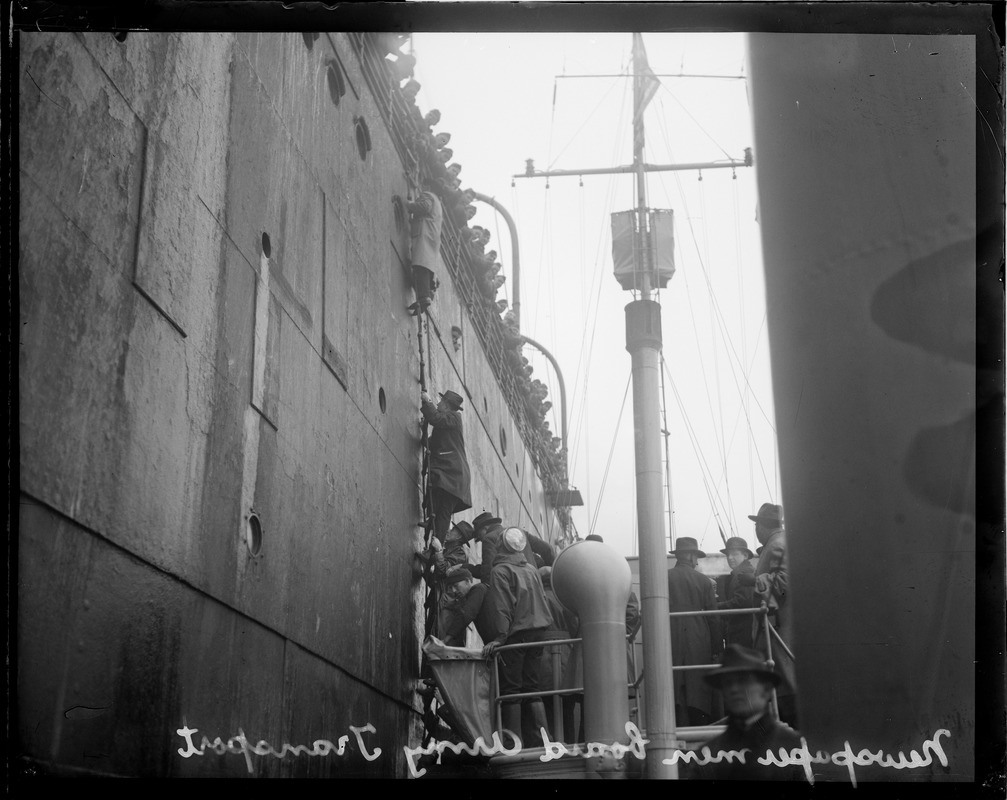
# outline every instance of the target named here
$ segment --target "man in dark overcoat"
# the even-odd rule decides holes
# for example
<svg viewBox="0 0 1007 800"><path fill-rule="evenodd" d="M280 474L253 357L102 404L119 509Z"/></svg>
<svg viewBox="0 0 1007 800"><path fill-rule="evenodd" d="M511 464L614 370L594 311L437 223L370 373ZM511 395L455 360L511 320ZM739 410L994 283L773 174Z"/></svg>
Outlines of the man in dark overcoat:
<svg viewBox="0 0 1007 800"><path fill-rule="evenodd" d="M697 571L698 559L706 557L693 537L680 537L672 554L676 557L676 565L668 571L669 609L672 612L716 610L716 598L713 584L707 576ZM674 666L712 663L713 658L720 655L719 621L716 616L671 617L672 660ZM674 673L674 691L676 706L676 724L684 726L706 725L713 721L713 694L710 686L703 681L701 670L681 670Z"/></svg>
<svg viewBox="0 0 1007 800"><path fill-rule="evenodd" d="M746 539L739 537L732 537L727 540L725 548L720 551L725 554L731 570L726 585L725 598L717 603L718 609L751 609L753 605L754 583L746 585L741 582L741 575L754 576L755 570L749 559L754 558L754 554L748 549ZM739 614L723 617L726 645L736 644L749 648L753 647L753 616Z"/></svg>
<svg viewBox="0 0 1007 800"><path fill-rule="evenodd" d="M756 651L736 645L726 648L721 666L706 675L704 680L721 691L728 718L726 731L706 743L699 753L705 756L708 749L710 757L704 765L690 763L682 770L682 779L799 781L805 778L803 767L793 764L759 763L760 758L768 762L767 751L772 753L778 762L781 748L789 752L801 746L801 735L787 725L775 719L771 713L770 702L774 686L779 685L780 677L767 667L762 655ZM743 753L744 758L717 758L718 754L730 753Z"/></svg>
<svg viewBox="0 0 1007 800"><path fill-rule="evenodd" d="M421 409L424 419L432 428L428 441L429 456L428 479L430 510L434 520L434 532L440 542L444 542L453 513L471 508L470 487L470 472L466 455L462 421L460 410L464 398L450 390L440 394L441 401L435 406L429 394L423 392L421 396Z"/></svg>

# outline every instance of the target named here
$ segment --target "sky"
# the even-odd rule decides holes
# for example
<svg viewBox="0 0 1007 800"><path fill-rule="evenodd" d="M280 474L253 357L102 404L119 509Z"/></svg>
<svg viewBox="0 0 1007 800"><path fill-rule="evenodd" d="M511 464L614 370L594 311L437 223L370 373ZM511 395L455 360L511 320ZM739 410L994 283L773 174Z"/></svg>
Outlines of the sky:
<svg viewBox="0 0 1007 800"><path fill-rule="evenodd" d="M412 39L421 111L437 108L443 115L434 132L447 131L463 185L497 200L515 219L519 239L522 332L547 348L558 360L566 383L570 484L581 491L586 505L571 510L579 536L597 533L627 557L638 554L630 355L625 348L625 307L633 298L612 276L610 213L635 208L636 196L631 174L518 179L530 157L536 170L601 168L632 164L631 33L415 33ZM658 172L648 177L648 206L675 212L675 275L656 299L662 304L666 449L670 463L670 491L665 487L665 533L694 537L708 553L721 549L723 536L741 535L755 546L751 515L763 501L779 502L779 485L756 192L756 167ZM643 34L650 66L662 83L645 112L647 164L707 163L744 158L744 148L752 146L751 115L746 93L744 34ZM507 279L501 295L513 302L512 258L507 223L491 206L479 202L473 224L489 228ZM523 351L550 390L552 431L561 432L558 385L548 361L528 345Z"/></svg>

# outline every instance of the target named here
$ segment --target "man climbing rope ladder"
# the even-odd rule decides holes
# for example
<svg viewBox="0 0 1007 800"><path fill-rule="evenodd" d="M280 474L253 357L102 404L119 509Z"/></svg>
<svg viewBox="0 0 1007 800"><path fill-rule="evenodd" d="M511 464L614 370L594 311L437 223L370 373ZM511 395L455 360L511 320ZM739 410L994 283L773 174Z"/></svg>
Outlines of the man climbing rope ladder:
<svg viewBox="0 0 1007 800"><path fill-rule="evenodd" d="M428 439L429 456L428 479L428 512L433 517L434 535L443 543L449 527L451 517L453 513L471 508L470 487L470 473L465 450L462 420L460 410L464 399L455 391L440 392L441 401L435 405L430 395L425 390L421 394L421 411L426 422L433 427Z"/></svg>

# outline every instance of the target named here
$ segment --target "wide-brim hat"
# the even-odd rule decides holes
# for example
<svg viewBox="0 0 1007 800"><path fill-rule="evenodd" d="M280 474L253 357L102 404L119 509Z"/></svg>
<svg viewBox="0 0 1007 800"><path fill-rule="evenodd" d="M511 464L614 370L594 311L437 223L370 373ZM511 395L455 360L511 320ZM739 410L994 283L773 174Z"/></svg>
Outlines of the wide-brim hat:
<svg viewBox="0 0 1007 800"><path fill-rule="evenodd" d="M456 410L460 410L464 399L458 394L451 390L445 392L439 393L440 397Z"/></svg>
<svg viewBox="0 0 1007 800"><path fill-rule="evenodd" d="M457 530L462 542L469 542L474 536L475 531L473 525L466 521L460 521L453 526L453 530Z"/></svg>
<svg viewBox="0 0 1007 800"><path fill-rule="evenodd" d="M494 516L492 513L487 511L480 514L471 522L472 526L475 531L492 524L499 524L503 521L498 517Z"/></svg>
<svg viewBox="0 0 1007 800"><path fill-rule="evenodd" d="M763 503L756 515L747 515L750 520L767 524L782 525L784 521L782 506L770 503Z"/></svg>
<svg viewBox="0 0 1007 800"><path fill-rule="evenodd" d="M727 556L728 550L740 550L745 552L748 554L748 558L752 558L756 555L748 548L747 542L742 537L732 537L727 540L725 548L724 548L719 551Z"/></svg>
<svg viewBox="0 0 1007 800"><path fill-rule="evenodd" d="M743 673L751 673L760 678L770 681L777 686L781 681L780 676L767 667L762 654L757 651L734 643L725 649L720 667L704 675L704 680L709 684L716 687L720 685L721 680L725 675Z"/></svg>
<svg viewBox="0 0 1007 800"><path fill-rule="evenodd" d="M698 544L696 539L689 537L682 537L677 540L675 547L669 554L676 555L680 553L696 553L701 558L706 557L706 553L699 549Z"/></svg>

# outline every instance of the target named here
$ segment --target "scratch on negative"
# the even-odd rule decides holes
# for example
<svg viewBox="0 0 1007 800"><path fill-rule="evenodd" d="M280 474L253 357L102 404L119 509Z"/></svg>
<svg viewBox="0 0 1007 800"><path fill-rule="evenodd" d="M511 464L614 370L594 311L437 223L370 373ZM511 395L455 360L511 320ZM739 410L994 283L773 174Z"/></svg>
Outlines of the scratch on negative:
<svg viewBox="0 0 1007 800"><path fill-rule="evenodd" d="M797 407L795 411L794 422L795 427L799 413L800 407L803 396L804 382L802 381L801 387L801 391L798 400Z"/></svg>
<svg viewBox="0 0 1007 800"><path fill-rule="evenodd" d="M63 110L66 111L67 109L63 106L51 98L39 85L35 80L31 74L29 69L26 67L25 72L29 78L39 91L43 95L47 97L52 103L56 105Z"/></svg>
<svg viewBox="0 0 1007 800"><path fill-rule="evenodd" d="M969 98L975 106L980 117L992 134L993 133L993 129L985 114L983 112L979 107L977 102L963 82L960 81L959 83ZM993 142L1001 159L1003 163L1003 155L1000 151L999 145L996 140L995 135L993 138Z"/></svg>

